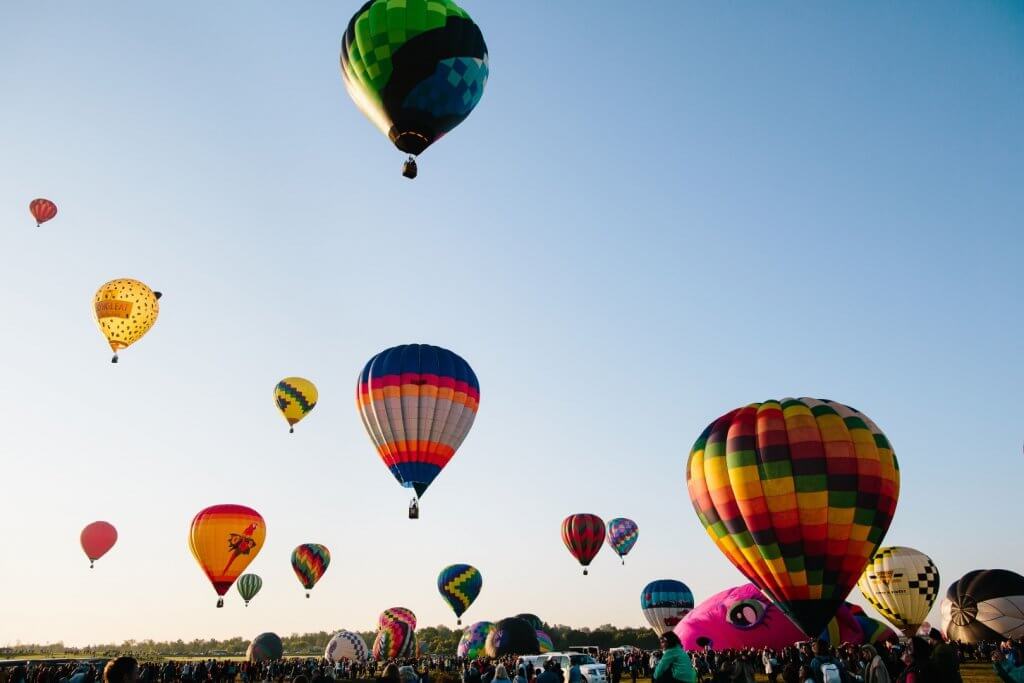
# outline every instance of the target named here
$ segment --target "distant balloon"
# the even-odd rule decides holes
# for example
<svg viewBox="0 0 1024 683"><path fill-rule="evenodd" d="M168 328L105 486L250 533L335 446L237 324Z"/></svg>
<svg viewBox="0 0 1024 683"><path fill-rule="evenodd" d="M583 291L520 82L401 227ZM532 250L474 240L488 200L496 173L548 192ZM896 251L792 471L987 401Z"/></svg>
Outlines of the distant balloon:
<svg viewBox="0 0 1024 683"><path fill-rule="evenodd" d="M416 173L413 155L418 155L464 120L481 99L489 73L487 49L480 30L465 11L450 0L404 0L397 11L389 0L371 0L363 5L350 20L343 41L340 59L345 88L359 109L402 151L411 155L402 174L413 179Z"/></svg>
<svg viewBox="0 0 1024 683"><path fill-rule="evenodd" d="M290 426L290 432L294 432L294 425L303 419L316 405L318 398L318 393L315 385L309 380L298 377L288 377L283 379L275 386L274 395L275 403Z"/></svg>
<svg viewBox="0 0 1024 683"><path fill-rule="evenodd" d="M297 578L306 590L306 598L311 597L309 592L325 573L330 563L330 551L323 545L310 543L300 545L294 549L291 558L292 567Z"/></svg>
<svg viewBox="0 0 1024 683"><path fill-rule="evenodd" d="M440 573L437 580L438 591L455 613L457 617L457 623L461 626L461 616L470 606L480 593L482 586L482 576L476 568L466 564L455 564L444 568Z"/></svg>
<svg viewBox="0 0 1024 683"><path fill-rule="evenodd" d="M361 636L356 633L343 630L336 633L327 644L325 651L324 658L334 664L344 659L354 662L365 660L369 655L369 649Z"/></svg>
<svg viewBox="0 0 1024 683"><path fill-rule="evenodd" d="M88 524L80 533L80 543L90 562L90 568L93 568L93 563L107 553L117 541L118 535L116 529L110 524L104 521L99 521Z"/></svg>
<svg viewBox="0 0 1024 683"><path fill-rule="evenodd" d="M690 589L680 581L668 579L661 579L650 582L642 591L640 602L643 615L656 635L660 636L666 631L674 628L686 614L694 609L694 598Z"/></svg>
<svg viewBox="0 0 1024 683"><path fill-rule="evenodd" d="M696 440L687 463L687 486L699 520L723 554L809 637L816 637L837 612L885 536L895 511L899 490L899 469L892 447L880 429L862 413L833 401L802 398L751 404L732 411L712 422Z"/></svg>
<svg viewBox="0 0 1024 683"><path fill-rule="evenodd" d="M541 630L543 627L543 623L540 617L531 613L523 613L515 615L515 618L522 619L531 625L536 630Z"/></svg>
<svg viewBox="0 0 1024 683"><path fill-rule="evenodd" d="M541 630L536 630L535 632L537 637L540 654L544 654L555 650L551 636Z"/></svg>
<svg viewBox="0 0 1024 683"><path fill-rule="evenodd" d="M260 590L262 586L262 578L255 574L244 574L238 578L236 585L238 592L242 597L246 606Z"/></svg>
<svg viewBox="0 0 1024 683"><path fill-rule="evenodd" d="M260 663L265 661L269 661L282 659L283 655L283 644L279 636L269 632L258 635L250 644L247 650L246 659L252 663Z"/></svg>
<svg viewBox="0 0 1024 683"><path fill-rule="evenodd" d="M474 422L480 398L479 382L467 362L453 352L435 346L412 344L387 349L369 360L358 379L356 401L364 426L384 463L402 486L413 489L420 498L462 444Z"/></svg>
<svg viewBox="0 0 1024 683"><path fill-rule="evenodd" d="M638 526L633 520L626 518L614 518L608 522L607 540L609 545L616 553L620 558L624 565L624 558L630 551L638 539Z"/></svg>
<svg viewBox="0 0 1024 683"><path fill-rule="evenodd" d="M38 198L31 201L29 207L31 214L36 221L38 227L43 223L48 221L55 217L57 213L57 208L56 204L48 199L42 198Z"/></svg>
<svg viewBox="0 0 1024 683"><path fill-rule="evenodd" d="M457 657L469 660L474 660L484 655L487 638L494 627L494 623L487 621L480 621L472 624L465 628L458 644L457 649Z"/></svg>
<svg viewBox="0 0 1024 683"><path fill-rule="evenodd" d="M217 607L223 607L223 597L235 581L262 549L266 533L265 522L259 513L246 506L231 504L210 506L199 512L191 523L189 545L194 557L210 581L219 597Z"/></svg>
<svg viewBox="0 0 1024 683"><path fill-rule="evenodd" d="M379 616L378 621L378 627L383 628L388 624L396 621L408 624L415 630L417 623L416 617L412 610L404 607L392 607L384 610Z"/></svg>
<svg viewBox="0 0 1024 683"><path fill-rule="evenodd" d="M535 630L525 620L514 618L506 618L497 622L488 636L485 648L486 656L493 658L503 657L509 655L533 655L540 654L539 644Z"/></svg>
<svg viewBox="0 0 1024 683"><path fill-rule="evenodd" d="M563 520L562 527L562 539L566 547L584 568L583 575L589 574L587 568L601 548L605 538L605 526L603 520L596 515L584 513L570 515Z"/></svg>
<svg viewBox="0 0 1024 683"><path fill-rule="evenodd" d="M107 282L98 289L94 297L94 314L96 322L114 353L112 362L118 362L118 351L128 347L146 334L156 321L159 314L159 304L160 292L155 292L142 282L127 277Z"/></svg>
<svg viewBox="0 0 1024 683"><path fill-rule="evenodd" d="M988 641L1016 640L1024 637L1024 577L1010 570L997 569L993 570L976 570L969 572L950 585L940 607L942 630L949 640L967 643L978 643Z"/></svg>
<svg viewBox="0 0 1024 683"><path fill-rule="evenodd" d="M895 546L880 548L866 567L857 584L861 592L870 604L908 637L915 635L931 608L939 592L940 586L940 576L937 568L928 556L912 548Z"/></svg>

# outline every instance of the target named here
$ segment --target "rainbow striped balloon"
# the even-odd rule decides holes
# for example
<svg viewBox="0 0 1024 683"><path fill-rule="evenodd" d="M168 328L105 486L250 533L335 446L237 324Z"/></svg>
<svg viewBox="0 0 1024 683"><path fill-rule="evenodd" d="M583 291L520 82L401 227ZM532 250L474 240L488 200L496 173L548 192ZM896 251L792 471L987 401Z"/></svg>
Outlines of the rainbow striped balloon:
<svg viewBox="0 0 1024 683"><path fill-rule="evenodd" d="M622 564L624 564L624 556L628 554L635 544L638 539L638 526L633 520L626 518L614 518L608 522L607 542L622 560Z"/></svg>
<svg viewBox="0 0 1024 683"><path fill-rule="evenodd" d="M472 624L465 628L458 644L457 649L457 657L471 660L476 659L484 654L487 638L490 633L494 628L494 623L487 621L480 621Z"/></svg>
<svg viewBox="0 0 1024 683"><path fill-rule="evenodd" d="M461 616L478 596L482 587L482 576L476 568L466 564L456 564L443 568L437 579L437 584L439 592L455 613L458 619L457 623L461 626Z"/></svg>
<svg viewBox="0 0 1024 683"><path fill-rule="evenodd" d="M306 590L306 597L309 598L309 592L325 573L330 563L330 552L325 546L318 544L303 544L294 549L291 558L292 567L298 579Z"/></svg>
<svg viewBox="0 0 1024 683"><path fill-rule="evenodd" d="M554 650L553 642L550 635L541 630L536 630L536 634L539 646L540 654L545 654Z"/></svg>
<svg viewBox="0 0 1024 683"><path fill-rule="evenodd" d="M359 376L356 391L356 401L364 426L384 463L402 486L413 489L421 497L465 439L475 419L480 398L479 383L470 366L458 355L440 347L418 344L392 347L372 357Z"/></svg>
<svg viewBox="0 0 1024 683"><path fill-rule="evenodd" d="M687 467L687 486L699 520L718 547L739 570L779 606L809 637L816 637L836 613L883 540L895 511L899 490L899 466L890 443L878 427L861 412L832 401L802 398L751 404L732 411L711 423L693 444Z"/></svg>

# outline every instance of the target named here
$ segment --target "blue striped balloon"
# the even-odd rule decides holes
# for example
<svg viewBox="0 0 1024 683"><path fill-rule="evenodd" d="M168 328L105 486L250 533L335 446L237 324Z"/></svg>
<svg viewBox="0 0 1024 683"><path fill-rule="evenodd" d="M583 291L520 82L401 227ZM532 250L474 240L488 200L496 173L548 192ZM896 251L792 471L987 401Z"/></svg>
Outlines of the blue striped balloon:
<svg viewBox="0 0 1024 683"><path fill-rule="evenodd" d="M694 608L694 598L690 589L683 583L676 580L663 579L650 582L643 590L641 596L641 607L645 618L658 635L670 630L689 612Z"/></svg>
<svg viewBox="0 0 1024 683"><path fill-rule="evenodd" d="M457 623L461 626L461 616L469 607L480 593L482 586L482 576L477 568L464 564L455 564L444 568L440 573L437 580L438 589L442 596L459 618Z"/></svg>

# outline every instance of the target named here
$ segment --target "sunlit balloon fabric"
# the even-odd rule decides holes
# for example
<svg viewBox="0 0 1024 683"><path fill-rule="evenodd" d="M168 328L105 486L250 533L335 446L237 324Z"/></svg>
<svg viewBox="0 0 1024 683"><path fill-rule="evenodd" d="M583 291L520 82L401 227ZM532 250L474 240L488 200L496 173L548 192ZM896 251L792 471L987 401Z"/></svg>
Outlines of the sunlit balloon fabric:
<svg viewBox="0 0 1024 683"><path fill-rule="evenodd" d="M119 350L126 348L141 338L155 323L159 314L159 303L160 293L152 291L145 283L129 278L123 278L107 282L98 289L94 297L94 314L96 322L114 352L113 362L117 362Z"/></svg>
<svg viewBox="0 0 1024 683"><path fill-rule="evenodd" d="M536 630L536 634L538 642L540 654L544 654L555 650L551 636L541 630Z"/></svg>
<svg viewBox="0 0 1024 683"><path fill-rule="evenodd" d="M479 382L467 362L451 351L435 346L412 344L390 348L372 357L360 375L356 390L356 401L363 423L381 458L398 481L421 496L453 456L466 437L475 419L480 398Z"/></svg>
<svg viewBox="0 0 1024 683"><path fill-rule="evenodd" d="M865 569L858 582L859 590L873 607L908 637L913 636L926 618L939 592L940 586L940 576L937 568L928 556L912 548L895 546L880 548Z"/></svg>
<svg viewBox="0 0 1024 683"><path fill-rule="evenodd" d="M437 584L439 592L455 613L458 619L457 623L461 626L461 616L469 607L479 594L482 587L482 576L476 567L465 564L456 564L443 568L437 579Z"/></svg>
<svg viewBox="0 0 1024 683"><path fill-rule="evenodd" d="M659 636L668 630L672 629L681 621L684 616L694 609L694 598L692 592L684 583L677 580L665 579L658 579L647 584L641 593L640 603L642 612L655 634Z"/></svg>
<svg viewBox="0 0 1024 683"><path fill-rule="evenodd" d="M417 623L416 616L411 609L403 607L393 607L384 610L379 616L378 621L378 627L383 628L388 624L397 621L408 624L415 630Z"/></svg>
<svg viewBox="0 0 1024 683"><path fill-rule="evenodd" d="M603 520L596 515L584 513L570 515L563 520L562 527L562 539L566 547L584 568L583 575L589 574L587 568L602 546L605 538L605 526Z"/></svg>
<svg viewBox="0 0 1024 683"><path fill-rule="evenodd" d="M237 579L236 586L237 590L243 599L246 607L262 587L262 580L260 576L253 574L244 574Z"/></svg>
<svg viewBox="0 0 1024 683"><path fill-rule="evenodd" d="M409 656L416 651L415 627L403 621L390 621L379 629L373 645L372 652L375 659L380 660Z"/></svg>
<svg viewBox="0 0 1024 683"><path fill-rule="evenodd" d="M325 573L330 563L330 551L323 545L310 543L300 545L294 549L291 558L292 567L297 578L306 590L306 598L310 596L309 592Z"/></svg>
<svg viewBox="0 0 1024 683"><path fill-rule="evenodd" d="M94 567L94 562L99 559L109 551L117 541L118 535L114 526L104 521L97 521L89 524L83 529L80 535L80 543L83 550L90 561L90 568Z"/></svg>
<svg viewBox="0 0 1024 683"><path fill-rule="evenodd" d="M802 398L751 404L732 411L711 423L693 445L687 467L687 486L699 519L714 542L732 563L782 609L807 634L815 637L835 614L882 541L892 519L899 493L899 471L894 451L880 429L862 413L833 401Z"/></svg>
<svg viewBox="0 0 1024 683"><path fill-rule="evenodd" d="M56 204L50 200L45 198L36 198L29 203L29 210L31 214L36 221L38 227L43 223L48 221L54 218L58 211Z"/></svg>
<svg viewBox="0 0 1024 683"><path fill-rule="evenodd" d="M324 658L333 664L343 660L354 661L364 661L369 655L369 648L359 634L343 630L336 633L328 643L325 649Z"/></svg>
<svg viewBox="0 0 1024 683"><path fill-rule="evenodd" d="M283 644L279 636L271 632L267 632L259 635L251 641L247 649L246 658L250 663L257 663L281 659L283 656Z"/></svg>
<svg viewBox="0 0 1024 683"><path fill-rule="evenodd" d="M638 526L633 520L626 518L614 518L608 522L607 535L607 539L608 543L620 558L624 565L624 557L628 554L635 544L638 539Z"/></svg>
<svg viewBox="0 0 1024 683"><path fill-rule="evenodd" d="M464 659L471 660L476 659L485 653L485 648L488 636L494 628L494 623L487 621L480 621L472 624L465 628L458 644L457 649L457 657Z"/></svg>
<svg viewBox="0 0 1024 683"><path fill-rule="evenodd" d="M216 606L223 607L223 597L237 579L262 549L266 533L266 527L262 516L252 508L235 504L221 504L206 508L198 513L192 521L189 537L189 546L194 557L220 597Z"/></svg>
<svg viewBox="0 0 1024 683"><path fill-rule="evenodd" d="M343 41L340 58L342 75L347 91L361 111L403 152L416 156L464 120L480 100L489 74L487 49L480 30L465 11L450 0L372 0L363 5L350 20Z"/></svg>
<svg viewBox="0 0 1024 683"><path fill-rule="evenodd" d="M1024 637L1024 576L1008 570L996 569L971 571L950 585L940 607L942 630L949 640L970 643L1001 641L1006 639L1017 640Z"/></svg>
<svg viewBox="0 0 1024 683"><path fill-rule="evenodd" d="M318 392L315 385L309 380L299 377L287 377L276 384L274 391L274 397L275 403L291 428L289 432L294 432L294 425L303 419L316 405L318 398Z"/></svg>

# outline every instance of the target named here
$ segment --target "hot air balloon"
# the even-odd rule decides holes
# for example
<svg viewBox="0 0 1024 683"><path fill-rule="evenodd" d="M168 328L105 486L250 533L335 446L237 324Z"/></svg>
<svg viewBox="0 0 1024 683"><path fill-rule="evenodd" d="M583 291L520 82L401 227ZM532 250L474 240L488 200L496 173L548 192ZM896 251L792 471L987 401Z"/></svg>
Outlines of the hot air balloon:
<svg viewBox="0 0 1024 683"><path fill-rule="evenodd" d="M674 628L686 614L694 609L694 598L690 589L680 581L668 579L661 579L650 582L642 591L640 601L643 615L655 633L658 637L666 631Z"/></svg>
<svg viewBox="0 0 1024 683"><path fill-rule="evenodd" d="M515 618L526 620L535 630L542 630L543 626L543 622L537 615L530 613L522 613L515 615Z"/></svg>
<svg viewBox="0 0 1024 683"><path fill-rule="evenodd" d="M267 632L259 635L253 639L247 649L246 657L249 662L254 663L281 659L283 656L283 644L279 636L273 633Z"/></svg>
<svg viewBox="0 0 1024 683"><path fill-rule="evenodd" d="M369 649L361 636L356 633L343 630L336 633L327 644L325 651L324 658L333 664L345 659L353 662L364 661L369 655Z"/></svg>
<svg viewBox="0 0 1024 683"><path fill-rule="evenodd" d="M699 520L718 547L736 567L782 609L806 635L816 637L835 614L882 541L892 519L899 493L899 472L896 458L886 437L870 419L852 408L830 401L802 398L752 404L732 411L710 424L693 445L687 467L687 486Z"/></svg>
<svg viewBox="0 0 1024 683"><path fill-rule="evenodd" d="M503 657L507 655L533 655L540 654L539 644L535 630L525 621L514 617L500 620L489 633L485 646L485 652L488 657L495 658Z"/></svg>
<svg viewBox="0 0 1024 683"><path fill-rule="evenodd" d="M950 585L940 607L942 630L949 640L967 643L978 643L986 641L1016 640L1024 636L1024 576L1008 570L972 570Z"/></svg>
<svg viewBox="0 0 1024 683"><path fill-rule="evenodd" d="M410 155L402 172L407 178L416 178L415 157L465 119L481 99L488 76L488 52L481 33L467 13L450 0L404 0L398 10L387 0L372 0L365 3L349 22L343 41L340 60L346 90L357 106L400 150Z"/></svg>
<svg viewBox="0 0 1024 683"><path fill-rule="evenodd" d="M374 659L381 660L393 659L411 655L416 649L415 628L408 623L400 621L393 621L380 628L374 642L372 650Z"/></svg>
<svg viewBox="0 0 1024 683"><path fill-rule="evenodd" d="M482 586L482 576L476 568L466 564L456 564L445 567L440 573L437 580L438 589L441 595L450 606L457 616L457 624L461 626L461 616L469 607L479 594Z"/></svg>
<svg viewBox="0 0 1024 683"><path fill-rule="evenodd" d="M928 556L912 548L895 546L880 548L869 563L858 581L858 587L869 603L908 637L913 637L927 616L939 592L940 578L937 568Z"/></svg>
<svg viewBox="0 0 1024 683"><path fill-rule="evenodd" d="M584 513L570 515L563 520L562 527L562 540L569 551L579 562L584 567L583 574L588 575L587 568L601 548L605 538L605 528L603 520L596 515Z"/></svg>
<svg viewBox="0 0 1024 683"><path fill-rule="evenodd" d="M146 334L156 321L159 311L160 292L155 292L142 282L128 278L109 281L98 289L94 297L94 313L96 322L114 352L111 362L118 363L118 350L126 348Z"/></svg>
<svg viewBox="0 0 1024 683"><path fill-rule="evenodd" d="M457 649L457 657L468 660L474 660L484 655L487 638L494 627L494 623L487 621L480 621L472 624L465 628L458 644Z"/></svg>
<svg viewBox="0 0 1024 683"><path fill-rule="evenodd" d="M535 632L537 637L540 654L545 654L554 650L554 647L552 639L547 633L541 630L536 630Z"/></svg>
<svg viewBox="0 0 1024 683"><path fill-rule="evenodd" d="M260 590L262 586L262 580L260 576L253 574L244 574L237 579L236 586L238 591L244 601L246 607L253 598Z"/></svg>
<svg viewBox="0 0 1024 683"><path fill-rule="evenodd" d="M306 598L311 597L309 592L325 573L330 563L330 551L323 545L310 543L300 545L294 549L291 558L292 567L298 579L306 590Z"/></svg>
<svg viewBox="0 0 1024 683"><path fill-rule="evenodd" d="M607 537L608 544L617 554L624 565L624 558L630 551L638 539L638 526L633 520L626 518L614 518L608 522Z"/></svg>
<svg viewBox="0 0 1024 683"><path fill-rule="evenodd" d="M90 568L93 568L94 562L99 559L109 551L117 541L118 535L114 526L104 521L97 521L86 525L80 535L81 546L90 561Z"/></svg>
<svg viewBox="0 0 1024 683"><path fill-rule="evenodd" d="M235 581L262 549L266 533L265 523L261 515L249 507L233 504L221 504L206 508L198 513L192 521L189 536L189 545L194 557L210 581L219 597L216 607L223 607L223 597Z"/></svg>
<svg viewBox="0 0 1024 683"><path fill-rule="evenodd" d="M57 213L57 207L55 203L48 199L42 198L36 198L30 202L29 209L31 214L36 221L38 227L43 223L53 219Z"/></svg>
<svg viewBox="0 0 1024 683"><path fill-rule="evenodd" d="M318 393L314 384L309 380L298 377L287 377L279 382L275 387L274 394L275 403L290 426L290 433L294 433L294 425L303 419L316 405L318 398Z"/></svg>
<svg viewBox="0 0 1024 683"><path fill-rule="evenodd" d="M422 496L465 439L475 419L480 396L478 380L470 367L460 356L439 347L414 344L390 348L374 356L364 367L357 384L356 401L363 423L381 458L401 485L415 490L417 497ZM410 518L418 517L418 502L415 498L410 507Z"/></svg>
<svg viewBox="0 0 1024 683"><path fill-rule="evenodd" d="M417 623L416 617L412 610L404 607L393 607L384 610L379 616L378 623L378 628L383 628L388 624L396 621L408 624L415 630Z"/></svg>

